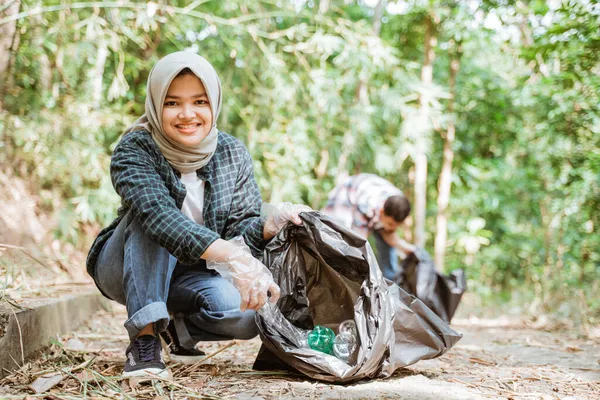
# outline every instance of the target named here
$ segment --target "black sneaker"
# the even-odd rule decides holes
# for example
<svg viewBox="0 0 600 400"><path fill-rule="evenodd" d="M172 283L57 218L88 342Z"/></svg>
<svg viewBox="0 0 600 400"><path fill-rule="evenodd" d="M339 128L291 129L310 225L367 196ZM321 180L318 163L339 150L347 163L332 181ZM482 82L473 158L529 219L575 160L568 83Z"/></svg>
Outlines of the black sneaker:
<svg viewBox="0 0 600 400"><path fill-rule="evenodd" d="M144 377L151 378L155 377L170 378L169 370L167 370L161 355L162 348L160 338L150 335L143 335L132 340L126 351L127 360L125 364L123 376L128 377Z"/></svg>
<svg viewBox="0 0 600 400"><path fill-rule="evenodd" d="M193 364L205 358L206 353L195 348L185 348L181 346L173 321L171 319L165 331L160 332L161 337L162 337L169 349L169 357L171 361L186 364Z"/></svg>

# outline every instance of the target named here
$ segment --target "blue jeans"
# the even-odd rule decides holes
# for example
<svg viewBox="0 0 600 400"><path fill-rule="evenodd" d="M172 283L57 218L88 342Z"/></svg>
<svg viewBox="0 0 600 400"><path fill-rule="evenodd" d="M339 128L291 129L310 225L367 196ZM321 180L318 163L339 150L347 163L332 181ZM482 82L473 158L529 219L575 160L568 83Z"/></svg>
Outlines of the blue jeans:
<svg viewBox="0 0 600 400"><path fill-rule="evenodd" d="M376 251L376 257L380 268L382 272L384 277L388 279L393 280L394 276L398 271L398 256L396 250L392 247L387 244L383 239L381 235L378 231L374 231L373 234L375 239Z"/></svg>
<svg viewBox="0 0 600 400"><path fill-rule="evenodd" d="M214 271L208 270L203 260L192 266L182 265L165 249L149 238L143 231L140 223L130 211L122 220L111 237L105 244L101 252L96 266L94 280L101 291L108 297L127 306L128 319L124 324L130 338L134 338L142 328L151 323L155 323L157 333L165 329L172 314L174 323L181 345L191 349L198 341L211 341L235 339L250 339L257 335L258 331L254 318L254 311L240 312L240 295L236 288Z"/></svg>

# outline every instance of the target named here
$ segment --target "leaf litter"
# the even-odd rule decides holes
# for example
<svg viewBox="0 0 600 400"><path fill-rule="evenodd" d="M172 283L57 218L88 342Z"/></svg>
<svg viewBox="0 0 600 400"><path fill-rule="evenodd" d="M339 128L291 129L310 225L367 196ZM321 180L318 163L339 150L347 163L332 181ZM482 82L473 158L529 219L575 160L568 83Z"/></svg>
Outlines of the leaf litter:
<svg viewBox="0 0 600 400"><path fill-rule="evenodd" d="M200 347L208 356L193 365L167 363L173 379L156 379L150 380L128 379L121 376L128 339L122 324L126 317L124 308L118 305L109 310L99 312L84 326L74 333L57 338L40 359L26 363L23 367L0 380L0 398L34 398L61 399L89 398L140 399L205 399L354 398L399 398L403 381L419 378L427 381L428 385L453 385L482 398L529 399L600 399L600 355L597 342L558 332L544 332L521 327L506 329L494 329L470 328L466 324L456 329L477 338L463 345L459 344L443 357L418 363L412 367L398 370L391 378L360 382L350 385L332 385L312 380L288 371L253 371L252 365L261 343L259 339L201 343ZM548 359L546 364L543 358L530 363L519 356L523 349L560 352L564 357L589 358L587 364L571 366Z"/></svg>

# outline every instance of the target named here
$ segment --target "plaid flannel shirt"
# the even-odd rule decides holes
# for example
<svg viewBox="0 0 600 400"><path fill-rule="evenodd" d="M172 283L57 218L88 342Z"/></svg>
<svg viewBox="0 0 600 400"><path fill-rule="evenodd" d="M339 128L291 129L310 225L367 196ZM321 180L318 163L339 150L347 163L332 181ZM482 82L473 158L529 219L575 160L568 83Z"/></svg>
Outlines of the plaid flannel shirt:
<svg viewBox="0 0 600 400"><path fill-rule="evenodd" d="M121 204L114 222L101 231L92 246L87 258L87 271L93 277L96 262L103 246L126 213L131 210L141 223L144 230L150 238L169 251L183 265L193 265L199 261L200 257L213 242L220 238L227 240L241 234L255 257L259 257L266 243L263 238L263 223L260 217L262 199L254 177L251 157L245 146L238 139L219 131L217 149L207 165L196 171L199 178L205 181L204 206L203 213L205 226L198 224L180 211L186 196L186 190L180 179L180 173L171 166L159 150L149 132L141 130L126 134L117 145L111 159L110 171L113 186L121 198Z"/></svg>
<svg viewBox="0 0 600 400"><path fill-rule="evenodd" d="M374 174L363 173L349 177L333 189L329 194L326 206L323 208L322 212L337 219L343 225L351 229L366 238L372 231L380 229L379 220L379 213L385 202L390 197L396 195L403 195L402 191L386 180Z"/></svg>

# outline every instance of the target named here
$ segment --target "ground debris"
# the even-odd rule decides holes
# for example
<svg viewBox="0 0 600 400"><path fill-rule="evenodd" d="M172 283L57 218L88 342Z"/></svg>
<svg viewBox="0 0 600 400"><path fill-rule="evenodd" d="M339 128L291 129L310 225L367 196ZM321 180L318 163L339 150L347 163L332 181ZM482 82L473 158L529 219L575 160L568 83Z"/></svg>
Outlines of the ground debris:
<svg viewBox="0 0 600 400"><path fill-rule="evenodd" d="M35 395L47 398L73 398L158 399L262 399L266 400L285 399L393 398L420 399L481 399L498 398L519 400L540 399L600 399L600 373L597 361L600 357L597 343L564 336L559 332L538 332L523 325L506 328L494 326L489 327L461 325L457 329L466 335L457 346L440 358L418 363L408 368L399 369L390 378L358 382L350 385L333 385L306 379L301 375L287 371L253 371L252 365L261 344L259 339L248 341L211 342L200 345L208 355L198 363L191 365L168 363L173 379L158 379L150 381L129 380L121 376L128 339L122 324L126 317L123 307L117 306L112 310L100 312L78 331L57 339L39 361L29 363L0 381L1 398L22 399L31 394L33 384L38 378L56 376L57 382ZM422 389L426 388L430 393L423 396ZM570 348L583 350L573 352Z"/></svg>
<svg viewBox="0 0 600 400"><path fill-rule="evenodd" d="M63 374L59 373L54 373L56 374L51 374L38 377L35 381L30 384L28 387L38 394L43 393L48 391L54 387L61 382L64 378Z"/></svg>

